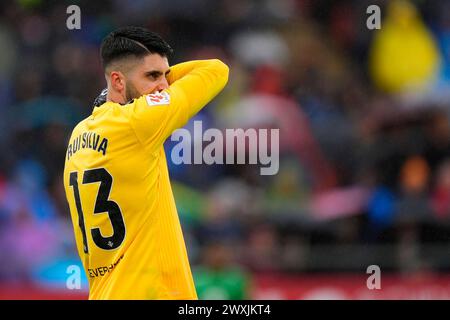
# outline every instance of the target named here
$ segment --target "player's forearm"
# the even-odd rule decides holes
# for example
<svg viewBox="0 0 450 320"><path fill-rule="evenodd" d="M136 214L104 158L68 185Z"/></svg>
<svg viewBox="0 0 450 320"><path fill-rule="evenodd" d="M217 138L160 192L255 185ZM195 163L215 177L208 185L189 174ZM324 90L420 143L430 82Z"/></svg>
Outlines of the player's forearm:
<svg viewBox="0 0 450 320"><path fill-rule="evenodd" d="M190 61L184 62L171 66L169 75L168 75L167 79L169 84L173 84L175 81L180 79L189 73L193 70L197 68L201 68L205 66L206 65L208 65L210 60L192 60L194 61Z"/></svg>
<svg viewBox="0 0 450 320"><path fill-rule="evenodd" d="M170 67L170 72L167 77L167 78L169 85L173 84L176 80L178 80L187 74L195 68L197 64L197 61L187 61L189 62L184 62L174 65Z"/></svg>
<svg viewBox="0 0 450 320"><path fill-rule="evenodd" d="M228 80L229 69L228 66L218 59L213 59L209 60L201 60L188 62L180 66L179 70L174 70L178 73L175 76L185 72L183 76L173 82L168 90L180 99L185 101L180 105L184 106L185 111L189 117L193 116L196 113L205 105L215 97L224 87Z"/></svg>

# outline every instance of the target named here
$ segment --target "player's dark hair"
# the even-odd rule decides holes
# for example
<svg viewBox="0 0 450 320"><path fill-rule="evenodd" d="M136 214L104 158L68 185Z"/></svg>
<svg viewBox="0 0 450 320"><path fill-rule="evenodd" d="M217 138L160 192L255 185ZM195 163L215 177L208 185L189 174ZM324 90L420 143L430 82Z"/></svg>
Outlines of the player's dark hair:
<svg viewBox="0 0 450 320"><path fill-rule="evenodd" d="M117 60L130 56L134 56L137 58L141 58L148 54L153 54L157 53L163 57L168 57L173 53L173 49L157 34L141 27L128 26L116 30L107 35L102 42L100 51L102 60L103 67L106 68L111 63Z"/></svg>

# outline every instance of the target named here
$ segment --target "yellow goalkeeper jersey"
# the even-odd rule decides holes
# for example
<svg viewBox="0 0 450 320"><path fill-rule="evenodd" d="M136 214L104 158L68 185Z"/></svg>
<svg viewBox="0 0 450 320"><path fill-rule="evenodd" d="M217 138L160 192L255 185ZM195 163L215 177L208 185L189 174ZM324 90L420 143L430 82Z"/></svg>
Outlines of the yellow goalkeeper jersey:
<svg viewBox="0 0 450 320"><path fill-rule="evenodd" d="M89 299L197 299L182 231L171 187L163 144L173 131L183 125L222 90L228 79L228 67L218 59L186 62L173 66L168 76L169 88L163 92L145 95L125 105L108 101L93 110L92 115L80 122L74 129L70 138L65 159L64 186L73 224L78 251L89 281Z"/></svg>

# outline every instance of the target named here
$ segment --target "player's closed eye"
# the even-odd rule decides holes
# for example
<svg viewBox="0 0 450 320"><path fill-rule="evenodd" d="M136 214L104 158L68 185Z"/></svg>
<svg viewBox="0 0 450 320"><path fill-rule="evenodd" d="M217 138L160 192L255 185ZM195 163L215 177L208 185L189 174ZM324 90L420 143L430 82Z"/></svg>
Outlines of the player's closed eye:
<svg viewBox="0 0 450 320"><path fill-rule="evenodd" d="M151 73L147 75L148 78L154 81L158 80L161 76L162 74L159 72L154 72L156 73Z"/></svg>
<svg viewBox="0 0 450 320"><path fill-rule="evenodd" d="M162 72L158 71L151 71L153 72L149 72L146 74L148 78L154 81L158 80L163 74ZM166 77L167 77L170 72L170 70L169 70L163 75Z"/></svg>

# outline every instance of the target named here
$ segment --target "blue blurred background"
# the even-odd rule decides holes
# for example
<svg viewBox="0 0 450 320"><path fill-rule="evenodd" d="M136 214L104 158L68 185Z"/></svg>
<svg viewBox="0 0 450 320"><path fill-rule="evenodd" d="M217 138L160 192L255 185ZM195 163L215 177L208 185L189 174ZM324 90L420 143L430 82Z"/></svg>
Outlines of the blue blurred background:
<svg viewBox="0 0 450 320"><path fill-rule="evenodd" d="M105 86L99 55L99 44L105 35L119 26L139 25L160 33L176 51L171 64L191 59L220 58L231 67L230 80L226 90L194 119L203 121L203 128L280 128L280 172L273 176L260 176L258 165L177 165L169 163L173 187L200 299L450 299L450 1L282 0L187 0L81 1L5 0L0 5L0 299L82 299L87 297L87 281L82 271L81 290L69 290L66 286L68 265L81 265L77 254L62 182L65 149L70 132L76 123L91 113L93 100ZM366 268L371 265L380 266L382 274L382 290L368 290ZM81 8L81 30L68 30L66 8L73 3ZM368 30L366 8L374 3L381 8L381 30ZM165 151L170 152L174 142L167 141ZM186 127L192 130L192 120Z"/></svg>

